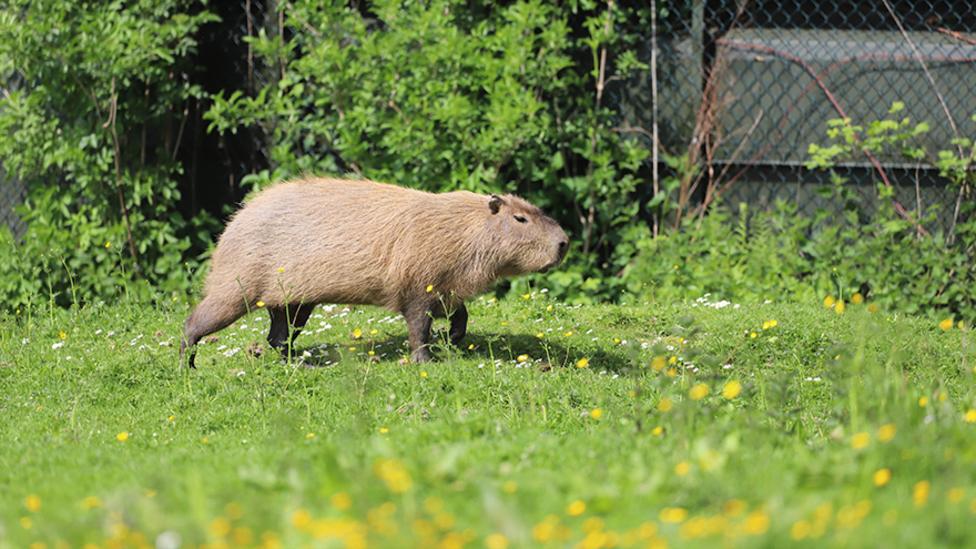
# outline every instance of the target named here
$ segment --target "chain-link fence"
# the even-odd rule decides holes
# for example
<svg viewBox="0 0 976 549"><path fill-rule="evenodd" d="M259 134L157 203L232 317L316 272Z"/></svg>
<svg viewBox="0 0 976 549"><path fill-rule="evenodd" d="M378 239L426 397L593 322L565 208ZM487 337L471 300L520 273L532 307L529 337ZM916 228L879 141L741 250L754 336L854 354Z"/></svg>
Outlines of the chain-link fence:
<svg viewBox="0 0 976 549"><path fill-rule="evenodd" d="M931 152L953 148L952 138L976 135L976 123L970 118L976 111L976 12L970 2L947 0L910 1L786 0L768 1L730 0L658 0L657 120L663 152L673 155L689 154L703 168L697 199L711 199L707 192L722 196L727 204L744 202L762 210L779 199L796 203L803 213L840 210L823 191L829 175L803 169L810 143L826 144L827 120L848 117L857 125L885 118L894 101L906 105L900 115L928 123L931 129L917 143ZM875 183L891 184L895 199L909 211L937 212L940 225L951 224L958 195L926 161L910 162L896 150L842 162L839 170L869 207L876 199ZM631 81L618 92L626 124L648 130L654 122L654 103L647 80ZM650 145L650 131L638 132Z"/></svg>

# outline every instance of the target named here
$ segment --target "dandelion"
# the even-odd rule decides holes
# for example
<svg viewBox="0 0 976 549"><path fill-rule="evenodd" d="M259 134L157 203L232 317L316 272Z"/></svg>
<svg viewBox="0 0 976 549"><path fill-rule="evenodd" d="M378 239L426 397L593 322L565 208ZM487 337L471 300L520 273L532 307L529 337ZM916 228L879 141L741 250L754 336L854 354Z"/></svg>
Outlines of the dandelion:
<svg viewBox="0 0 976 549"><path fill-rule="evenodd" d="M425 289L425 292L428 293L432 293L434 289L434 287L432 284L428 284Z"/></svg>
<svg viewBox="0 0 976 549"><path fill-rule="evenodd" d="M59 339L63 341L67 339L67 334L65 331L61 330L58 335Z"/></svg>
<svg viewBox="0 0 976 549"><path fill-rule="evenodd" d="M749 334L750 339L755 339L758 337L758 333L754 331L751 331Z"/></svg>
<svg viewBox="0 0 976 549"><path fill-rule="evenodd" d="M554 306L550 304L550 305L547 306L546 309L547 312L551 312L554 310Z"/></svg>
<svg viewBox="0 0 976 549"><path fill-rule="evenodd" d="M403 493L409 490L412 486L412 479L405 467L398 461L394 459L380 459L375 463L373 468L374 472L386 485L391 492L398 493Z"/></svg>
<svg viewBox="0 0 976 549"><path fill-rule="evenodd" d="M619 337L613 337L612 339L612 343L615 345L619 345L623 342L622 341Z"/></svg>
<svg viewBox="0 0 976 549"><path fill-rule="evenodd" d="M355 339L360 339L362 336L362 331L361 329L357 327L352 332L352 337Z"/></svg>
<svg viewBox="0 0 976 549"><path fill-rule="evenodd" d="M948 317L939 322L938 327L943 331L947 331L951 330L954 324L954 320L952 317Z"/></svg>
<svg viewBox="0 0 976 549"><path fill-rule="evenodd" d="M664 413L668 412L673 409L673 400L667 397L663 397L658 403L657 410Z"/></svg>
<svg viewBox="0 0 976 549"><path fill-rule="evenodd" d="M119 442L123 443L127 441L129 439L130 435L128 432L124 431L123 432L119 432L116 436L116 440Z"/></svg>
<svg viewBox="0 0 976 549"><path fill-rule="evenodd" d="M859 305L863 303L864 300L863 295L858 292L855 292L851 297L851 303L855 305Z"/></svg>
<svg viewBox="0 0 976 549"><path fill-rule="evenodd" d="M831 309L829 308L835 307L834 306L836 302L835 298L829 295L824 298L823 302L823 306L826 308Z"/></svg>
<svg viewBox="0 0 976 549"><path fill-rule="evenodd" d="M529 355L525 354L521 354L516 357L516 361L519 363L523 363L527 362L530 358Z"/></svg>
<svg viewBox="0 0 976 549"><path fill-rule="evenodd" d="M801 519L794 523L791 528L790 533L792 539L798 541L805 539L810 535L812 528L810 523L806 520Z"/></svg>
<svg viewBox="0 0 976 549"><path fill-rule="evenodd" d="M679 507L666 507L661 510L659 514L659 518L661 522L670 523L682 523L687 517L688 513L686 509Z"/></svg>
<svg viewBox="0 0 976 549"><path fill-rule="evenodd" d="M32 520L30 517L25 516L20 518L20 524L23 529L27 530L31 529L33 525Z"/></svg>
<svg viewBox="0 0 976 549"><path fill-rule="evenodd" d="M855 450L859 450L865 448L869 445L870 441L870 434L866 432L859 432L852 436L851 441L851 445Z"/></svg>
<svg viewBox="0 0 976 549"><path fill-rule="evenodd" d="M545 335L543 332L537 332L535 335L536 338L542 340L540 339L544 339Z"/></svg>
<svg viewBox="0 0 976 549"><path fill-rule="evenodd" d="M531 293L524 293L526 294L522 294L521 297L524 300L530 300L532 296Z"/></svg>
<svg viewBox="0 0 976 549"><path fill-rule="evenodd" d="M502 489L505 493L510 494L514 494L518 489L518 485L515 481L509 480L502 484Z"/></svg>
<svg viewBox="0 0 976 549"><path fill-rule="evenodd" d="M258 308L262 308L265 307L265 302L261 300L258 300L256 303L256 307Z"/></svg>
<svg viewBox="0 0 976 549"><path fill-rule="evenodd" d="M419 374L421 378L427 378L428 376L428 375L427 371L423 370Z"/></svg>
<svg viewBox="0 0 976 549"><path fill-rule="evenodd" d="M896 428L894 424L889 423L883 425L879 428L877 436L880 442L887 442L891 441L894 437L896 433Z"/></svg>
<svg viewBox="0 0 976 549"><path fill-rule="evenodd" d="M317 435L313 432L307 432L305 436L306 440L311 440L315 438L316 436Z"/></svg>
<svg viewBox="0 0 976 549"><path fill-rule="evenodd" d="M509 542L508 538L503 534L495 532L486 537L484 542L486 549L507 549Z"/></svg>
<svg viewBox="0 0 976 549"><path fill-rule="evenodd" d="M873 475L873 481L876 487L881 487L885 486L891 479L892 475L892 471L888 468L881 468L876 471Z"/></svg>
<svg viewBox="0 0 976 549"><path fill-rule="evenodd" d="M778 324L778 320L772 319L763 322L762 327L763 330L767 330L775 328Z"/></svg>
<svg viewBox="0 0 976 549"><path fill-rule="evenodd" d="M298 509L291 515L291 524L297 529L302 530L310 526L312 522L312 518L308 511L302 509Z"/></svg>
<svg viewBox="0 0 976 549"><path fill-rule="evenodd" d="M927 407L927 406L929 402L929 398L927 396L923 396L918 399L918 403L919 407L923 408Z"/></svg>
<svg viewBox="0 0 976 549"><path fill-rule="evenodd" d="M31 494L25 498L24 504L28 511L32 512L36 512L40 510L41 506L41 500L39 496Z"/></svg>
<svg viewBox="0 0 976 549"><path fill-rule="evenodd" d="M351 506L352 503L351 498L346 492L340 492L333 495L330 500L331 505L336 509L342 511L348 510Z"/></svg>
<svg viewBox="0 0 976 549"><path fill-rule="evenodd" d="M88 496L83 499L81 503L81 507L86 510L90 510L102 507L102 501L96 496Z"/></svg>
<svg viewBox="0 0 976 549"><path fill-rule="evenodd" d="M845 311L845 302L842 300L838 300L834 306L834 310L837 315L842 315Z"/></svg>
<svg viewBox="0 0 976 549"><path fill-rule="evenodd" d="M283 267L279 267L278 266L277 271L279 274L283 274L285 272L285 268Z"/></svg>
<svg viewBox="0 0 976 549"><path fill-rule="evenodd" d="M722 393L723 397L729 400L733 399L737 397L741 394L742 387L740 382L736 380L733 380L728 382L724 385Z"/></svg>
<svg viewBox="0 0 976 549"><path fill-rule="evenodd" d="M589 364L589 362L588 358L583 357L585 358L580 358L576 363L576 367L579 368L587 368Z"/></svg>
<svg viewBox="0 0 976 549"><path fill-rule="evenodd" d="M653 436L659 437L663 436L664 432L664 431L663 427L659 425L659 426L654 427L651 432Z"/></svg>
<svg viewBox="0 0 976 549"><path fill-rule="evenodd" d="M867 307L867 311L872 314L877 313L879 310L879 306L875 303L869 303Z"/></svg>
<svg viewBox="0 0 976 549"><path fill-rule="evenodd" d="M576 517L581 515L585 512L586 508L586 504L581 500L574 500L568 507L566 513L570 516Z"/></svg>
<svg viewBox="0 0 976 549"><path fill-rule="evenodd" d="M573 331L569 330L570 331L565 331L563 334L564 337L571 337L574 333Z"/></svg>
<svg viewBox="0 0 976 549"><path fill-rule="evenodd" d="M602 409L598 408L593 408L589 413L590 417L593 419L597 420L601 419L603 413Z"/></svg>
<svg viewBox="0 0 976 549"><path fill-rule="evenodd" d="M685 476L690 473L691 468L691 464L686 461L682 461L675 465L674 471L676 475L681 476Z"/></svg>
<svg viewBox="0 0 976 549"><path fill-rule="evenodd" d="M666 358L663 356L655 356L651 362L651 366L653 370L659 372L666 367Z"/></svg>
<svg viewBox="0 0 976 549"><path fill-rule="evenodd" d="M708 395L709 391L708 386L703 383L700 383L695 385L690 389L689 393L689 397L693 400L697 401L703 399Z"/></svg>
<svg viewBox="0 0 976 549"><path fill-rule="evenodd" d="M913 487L913 501L916 507L921 507L926 504L929 496L930 488L930 482L926 480L923 480L916 483Z"/></svg>
<svg viewBox="0 0 976 549"><path fill-rule="evenodd" d="M673 355L668 359L668 364L673 365L677 364L678 359L677 356Z"/></svg>
<svg viewBox="0 0 976 549"><path fill-rule="evenodd" d="M748 535L762 535L769 529L770 521L768 514L762 511L754 511L748 515L743 522L742 527L744 532Z"/></svg>
<svg viewBox="0 0 976 549"><path fill-rule="evenodd" d="M210 529L212 533L216 536L221 538L225 536L230 533L231 529L230 523L227 519L222 517L218 517L211 522Z"/></svg>
<svg viewBox="0 0 976 549"><path fill-rule="evenodd" d="M380 428L379 426L378 432L381 434L388 434L389 432L389 428L385 426L381 426Z"/></svg>
<svg viewBox="0 0 976 549"><path fill-rule="evenodd" d="M111 243L110 241L106 241L104 244L104 247L107 249L111 248Z"/></svg>
<svg viewBox="0 0 976 549"><path fill-rule="evenodd" d="M468 350L473 350L475 349L475 345L472 343L468 345Z"/></svg>
<svg viewBox="0 0 976 549"><path fill-rule="evenodd" d="M667 369L665 373L668 377L673 378L677 376L677 369L673 367Z"/></svg>
<svg viewBox="0 0 976 549"><path fill-rule="evenodd" d="M964 414L963 418L966 423L976 423L976 409L970 409Z"/></svg>

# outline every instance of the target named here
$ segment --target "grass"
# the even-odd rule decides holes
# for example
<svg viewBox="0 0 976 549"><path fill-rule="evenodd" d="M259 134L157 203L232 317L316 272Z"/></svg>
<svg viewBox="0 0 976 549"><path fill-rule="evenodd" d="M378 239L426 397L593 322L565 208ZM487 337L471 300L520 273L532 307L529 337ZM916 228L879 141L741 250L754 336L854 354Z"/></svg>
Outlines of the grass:
<svg viewBox="0 0 976 549"><path fill-rule="evenodd" d="M439 349L439 361L422 365L404 364L404 323L376 309L318 309L288 364L267 353L253 356L269 323L263 311L246 317L201 348L196 372L177 370L176 345L185 307L170 305L142 306L125 302L73 310L36 310L0 320L0 547L38 547L315 546L384 547L675 546L782 546L788 544L863 546L974 545L976 528L969 528L976 508L976 423L972 337L966 330L942 331L930 321L895 317L850 304L842 316L819 305L770 304L717 308L705 304L569 307L535 293L530 299L480 300L471 305L470 349Z"/></svg>

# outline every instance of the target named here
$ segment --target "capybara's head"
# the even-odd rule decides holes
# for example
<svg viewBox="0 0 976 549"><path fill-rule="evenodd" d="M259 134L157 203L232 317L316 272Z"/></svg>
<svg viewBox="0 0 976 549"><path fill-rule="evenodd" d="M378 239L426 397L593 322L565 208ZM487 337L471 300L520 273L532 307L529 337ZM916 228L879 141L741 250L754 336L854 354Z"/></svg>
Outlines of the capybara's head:
<svg viewBox="0 0 976 549"><path fill-rule="evenodd" d="M502 262L500 275L516 275L534 272L544 272L558 265L567 252L569 243L567 235L557 222L543 213L540 209L518 197L510 195L501 196L493 195L489 198L488 205L491 215L489 219L489 230L495 235L496 257Z"/></svg>

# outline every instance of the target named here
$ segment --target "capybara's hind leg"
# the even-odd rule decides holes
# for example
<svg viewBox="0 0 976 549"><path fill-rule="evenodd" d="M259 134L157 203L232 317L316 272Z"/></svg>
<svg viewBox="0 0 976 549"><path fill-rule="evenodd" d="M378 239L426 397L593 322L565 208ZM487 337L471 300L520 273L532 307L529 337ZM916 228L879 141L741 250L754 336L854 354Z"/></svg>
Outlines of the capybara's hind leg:
<svg viewBox="0 0 976 549"><path fill-rule="evenodd" d="M462 302L454 311L450 316L450 340L453 345L459 346L466 334L468 315L465 305Z"/></svg>
<svg viewBox="0 0 976 549"><path fill-rule="evenodd" d="M309 319L310 315L316 304L290 305L287 311L284 307L268 308L271 321L268 337L268 341L270 346L282 352L286 351L286 344L291 345Z"/></svg>
<svg viewBox="0 0 976 549"><path fill-rule="evenodd" d="M220 330L229 325L245 313L244 303L239 301L225 302L208 296L196 306L190 316L185 322L180 354L182 363L183 356L187 353L187 367L195 368L196 343L205 336Z"/></svg>

